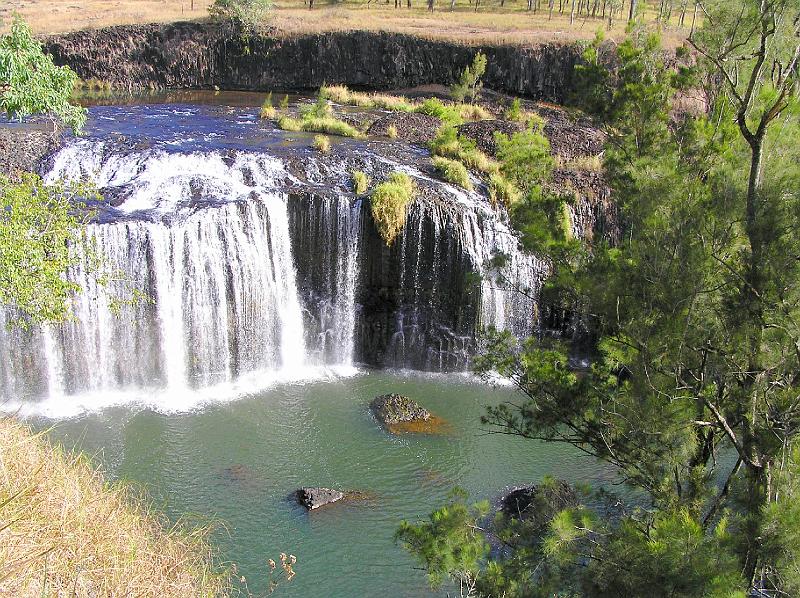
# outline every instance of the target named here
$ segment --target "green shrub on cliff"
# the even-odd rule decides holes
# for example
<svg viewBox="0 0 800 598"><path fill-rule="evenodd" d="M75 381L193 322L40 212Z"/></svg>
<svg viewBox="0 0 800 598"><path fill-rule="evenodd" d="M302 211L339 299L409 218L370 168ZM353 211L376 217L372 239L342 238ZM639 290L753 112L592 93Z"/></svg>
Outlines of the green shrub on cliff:
<svg viewBox="0 0 800 598"><path fill-rule="evenodd" d="M209 7L209 14L214 18L228 21L246 30L255 30L262 26L269 12L273 6L272 0L215 0L213 4Z"/></svg>
<svg viewBox="0 0 800 598"><path fill-rule="evenodd" d="M407 174L399 172L392 172L386 181L376 186L371 196L371 213L377 228L387 245L392 245L395 239L405 224L407 205L413 201L416 193L415 185Z"/></svg>
<svg viewBox="0 0 800 598"><path fill-rule="evenodd" d="M470 169L486 174L491 174L499 172L499 164L478 149L474 141L458 135L455 127L441 127L434 140L430 142L429 147L432 154L457 160Z"/></svg>
<svg viewBox="0 0 800 598"><path fill-rule="evenodd" d="M434 156L432 160L434 167L444 180L470 191L473 189L473 186L466 168L461 162L440 156Z"/></svg>
<svg viewBox="0 0 800 598"><path fill-rule="evenodd" d="M354 193L358 195L362 195L366 193L368 189L370 181L368 175L362 171L355 170L351 174L352 184Z"/></svg>
<svg viewBox="0 0 800 598"><path fill-rule="evenodd" d="M34 114L45 114L54 115L75 132L81 129L86 121L86 109L68 102L73 90L78 81L77 75L67 67L57 67L50 56L44 54L42 44L35 38L26 22L17 16L12 22L9 32L0 38L0 113L4 113L11 119L21 119Z"/></svg>
<svg viewBox="0 0 800 598"><path fill-rule="evenodd" d="M485 73L487 65L487 58L480 50L475 56L471 65L467 66L462 73L458 82L451 87L451 95L454 101L459 103L464 102L467 98L472 103L474 103L483 86L482 79Z"/></svg>

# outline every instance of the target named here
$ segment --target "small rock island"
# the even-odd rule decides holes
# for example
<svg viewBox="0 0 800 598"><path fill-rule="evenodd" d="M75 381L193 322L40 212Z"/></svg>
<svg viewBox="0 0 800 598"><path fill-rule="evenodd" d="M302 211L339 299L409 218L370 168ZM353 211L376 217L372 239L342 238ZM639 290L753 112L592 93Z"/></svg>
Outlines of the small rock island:
<svg viewBox="0 0 800 598"><path fill-rule="evenodd" d="M407 433L441 433L445 425L444 420L432 414L426 409L410 398L396 393L377 396L369 405L376 418L388 431L394 434Z"/></svg>

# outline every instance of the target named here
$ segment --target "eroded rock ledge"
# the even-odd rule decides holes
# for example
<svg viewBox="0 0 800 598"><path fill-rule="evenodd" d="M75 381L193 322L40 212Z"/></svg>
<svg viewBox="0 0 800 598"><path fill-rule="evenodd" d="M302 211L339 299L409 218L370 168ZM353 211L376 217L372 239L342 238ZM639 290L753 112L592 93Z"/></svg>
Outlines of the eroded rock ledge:
<svg viewBox="0 0 800 598"><path fill-rule="evenodd" d="M120 26L54 36L45 40L46 49L58 64L70 65L83 79L99 79L126 89L177 88L211 88L253 90L316 88L325 83L380 89L392 89L437 83L450 85L471 60L478 48L452 42L428 40L405 34L358 31L279 37L269 33L246 40L230 27L207 22L180 23ZM494 45L481 47L489 59L485 85L498 91L561 103L572 86L574 64L579 59L580 49L575 45L544 44L532 47Z"/></svg>

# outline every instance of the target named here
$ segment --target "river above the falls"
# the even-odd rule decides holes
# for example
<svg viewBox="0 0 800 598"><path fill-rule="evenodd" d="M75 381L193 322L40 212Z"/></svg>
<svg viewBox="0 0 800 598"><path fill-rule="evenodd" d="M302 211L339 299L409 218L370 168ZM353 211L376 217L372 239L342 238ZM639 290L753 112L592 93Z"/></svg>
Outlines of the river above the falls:
<svg viewBox="0 0 800 598"><path fill-rule="evenodd" d="M52 426L51 436L95 456L110 478L140 483L172 520L182 517L201 522L210 519L225 525L214 537L223 559L234 562L253 592L266 590L266 560L286 551L298 556L296 579L277 590L276 596L376 597L380 596L405 597L430 595L424 574L392 537L400 519L415 521L443 503L456 484L468 491L473 499L495 499L511 486L535 483L547 474L573 481L603 482L603 467L569 447L486 433L479 421L485 406L513 397L510 387L491 387L458 375L373 372L335 381L284 385L233 402L211 405L200 411L168 415L119 407L69 420L35 420L36 426ZM367 405L375 395L396 391L417 400L452 426L446 434L392 436L377 423ZM334 505L309 513L288 498L295 489L309 484L362 491L371 497L366 501Z"/></svg>

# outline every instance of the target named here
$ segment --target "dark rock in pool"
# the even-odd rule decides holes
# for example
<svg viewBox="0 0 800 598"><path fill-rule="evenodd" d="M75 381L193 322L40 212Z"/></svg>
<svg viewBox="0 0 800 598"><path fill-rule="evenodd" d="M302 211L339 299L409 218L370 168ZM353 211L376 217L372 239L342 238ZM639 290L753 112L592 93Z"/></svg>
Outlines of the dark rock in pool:
<svg viewBox="0 0 800 598"><path fill-rule="evenodd" d="M378 396L371 402L370 406L377 419L386 426L390 426L405 423L419 421L427 421L431 419L431 413L410 398L394 393Z"/></svg>
<svg viewBox="0 0 800 598"><path fill-rule="evenodd" d="M532 521L543 524L547 523L561 510L578 506L578 496L574 488L567 482L563 480L554 480L535 485L514 489L502 499L502 511L507 517Z"/></svg>
<svg viewBox="0 0 800 598"><path fill-rule="evenodd" d="M321 507L341 500L345 498L345 494L337 490L319 487L307 487L296 490L296 496L298 503L305 507L309 510L313 510Z"/></svg>

